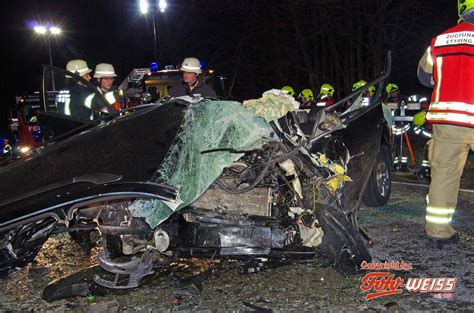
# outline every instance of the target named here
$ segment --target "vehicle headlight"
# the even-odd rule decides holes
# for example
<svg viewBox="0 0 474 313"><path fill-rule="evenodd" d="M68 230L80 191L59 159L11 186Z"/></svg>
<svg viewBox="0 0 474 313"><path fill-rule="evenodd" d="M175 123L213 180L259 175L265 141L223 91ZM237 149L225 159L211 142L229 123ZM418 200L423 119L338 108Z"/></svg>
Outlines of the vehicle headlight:
<svg viewBox="0 0 474 313"><path fill-rule="evenodd" d="M30 147L26 146L20 146L19 148L19 152L23 154L28 153L31 149Z"/></svg>

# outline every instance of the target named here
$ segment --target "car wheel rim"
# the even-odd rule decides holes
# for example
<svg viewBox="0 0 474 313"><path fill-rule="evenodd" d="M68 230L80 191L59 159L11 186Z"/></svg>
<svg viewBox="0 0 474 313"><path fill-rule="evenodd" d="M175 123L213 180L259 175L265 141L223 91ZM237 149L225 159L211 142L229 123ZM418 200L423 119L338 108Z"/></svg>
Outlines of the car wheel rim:
<svg viewBox="0 0 474 313"><path fill-rule="evenodd" d="M389 189L389 175L388 168L385 163L385 162L382 161L377 165L376 176L378 190L380 195L384 197L387 196Z"/></svg>

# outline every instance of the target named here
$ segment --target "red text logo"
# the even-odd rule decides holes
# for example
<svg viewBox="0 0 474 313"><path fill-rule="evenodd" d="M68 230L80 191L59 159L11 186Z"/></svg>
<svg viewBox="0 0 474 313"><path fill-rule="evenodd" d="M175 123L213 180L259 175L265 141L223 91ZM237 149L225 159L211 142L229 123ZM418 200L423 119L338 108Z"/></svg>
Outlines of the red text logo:
<svg viewBox="0 0 474 313"><path fill-rule="evenodd" d="M371 272L362 277L362 283L360 287L363 291L374 291L367 294L365 298L367 300L389 295L402 293L403 290L401 288L403 283L403 279L399 277L395 278L394 274L390 274L389 272Z"/></svg>

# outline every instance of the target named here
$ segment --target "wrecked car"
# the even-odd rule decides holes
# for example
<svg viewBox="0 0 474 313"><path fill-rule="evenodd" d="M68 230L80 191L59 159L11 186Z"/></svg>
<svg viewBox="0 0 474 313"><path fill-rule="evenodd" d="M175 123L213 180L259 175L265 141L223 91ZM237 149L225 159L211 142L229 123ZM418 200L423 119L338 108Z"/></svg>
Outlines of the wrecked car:
<svg viewBox="0 0 474 313"><path fill-rule="evenodd" d="M357 211L363 202L369 206L382 206L388 201L390 193L391 131L384 114L381 102L381 93L389 69L383 75L330 107L315 111L298 111L293 98L278 90L267 91L261 98L242 102L190 98L162 99L154 103L107 115L95 120L85 120L50 110L40 113L37 119L50 136L44 144L26 154L4 163L0 170L0 271L3 276L12 275L33 260L45 241L60 226L65 227L74 240L85 242L91 233L98 230L101 236L103 248L98 257L98 264L115 278L96 276L94 280L100 285L111 288L129 288L138 286L140 279L153 273L155 255L234 258L239 259L259 258L274 259L305 258L323 255L336 267L355 271L362 261L370 261L371 257L366 248L357 221ZM93 87L77 75L52 67L45 68L57 80L65 76L94 93ZM362 94L371 84L377 86L377 93L368 102ZM348 109L340 110L349 99L352 103ZM129 279L120 284L118 277L125 275Z"/></svg>

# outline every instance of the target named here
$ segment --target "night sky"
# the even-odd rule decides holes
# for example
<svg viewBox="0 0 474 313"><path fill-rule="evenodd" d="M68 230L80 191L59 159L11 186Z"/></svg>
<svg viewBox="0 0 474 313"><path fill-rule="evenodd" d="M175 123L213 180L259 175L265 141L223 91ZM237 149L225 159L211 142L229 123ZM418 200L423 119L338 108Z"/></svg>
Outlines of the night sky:
<svg viewBox="0 0 474 313"><path fill-rule="evenodd" d="M2 64L0 118L0 135L6 131L8 107L21 92L39 90L41 65L50 62L46 42L37 37L27 26L35 21L50 22L62 28L64 34L52 42L53 64L64 68L67 61L74 58L84 58L92 69L99 62L113 63L121 81L134 67L147 67L153 58L153 29L150 17L141 16L137 0L58 0L54 1L42 0L24 0L10 1L2 0L0 6ZM227 76L235 74L234 67L238 62L239 55L235 52L241 48L240 38L246 30L246 8L251 7L259 9L258 5L271 6L273 2L264 0L258 1L168 0L168 8L164 14L157 13L159 50L159 62L161 66L180 63L185 56L197 56L205 61L208 66ZM387 2L400 3L417 1L421 4L430 6L434 17L419 27L425 38L420 39L413 35L399 45L412 48L412 53L397 53L397 47L390 47L394 52L394 64L392 80L398 82L405 94L416 93L429 94L429 90L423 88L416 80L416 67L418 60L432 37L448 27L455 25L457 20L456 1L452 0L387 0ZM259 96L264 90L278 86L285 82L270 73L263 84L261 78L255 78L251 75L241 74L236 77L241 85L248 84L257 87L249 91L243 88L234 95L238 99ZM285 1L274 1L276 7ZM302 87L305 83L298 81L296 85ZM294 58L294 54L288 53L287 58ZM306 1L314 5L320 1ZM255 64L260 68L265 64ZM269 72L279 70L271 68ZM286 52L281 52L284 58ZM208 49L202 47L213 47Z"/></svg>

